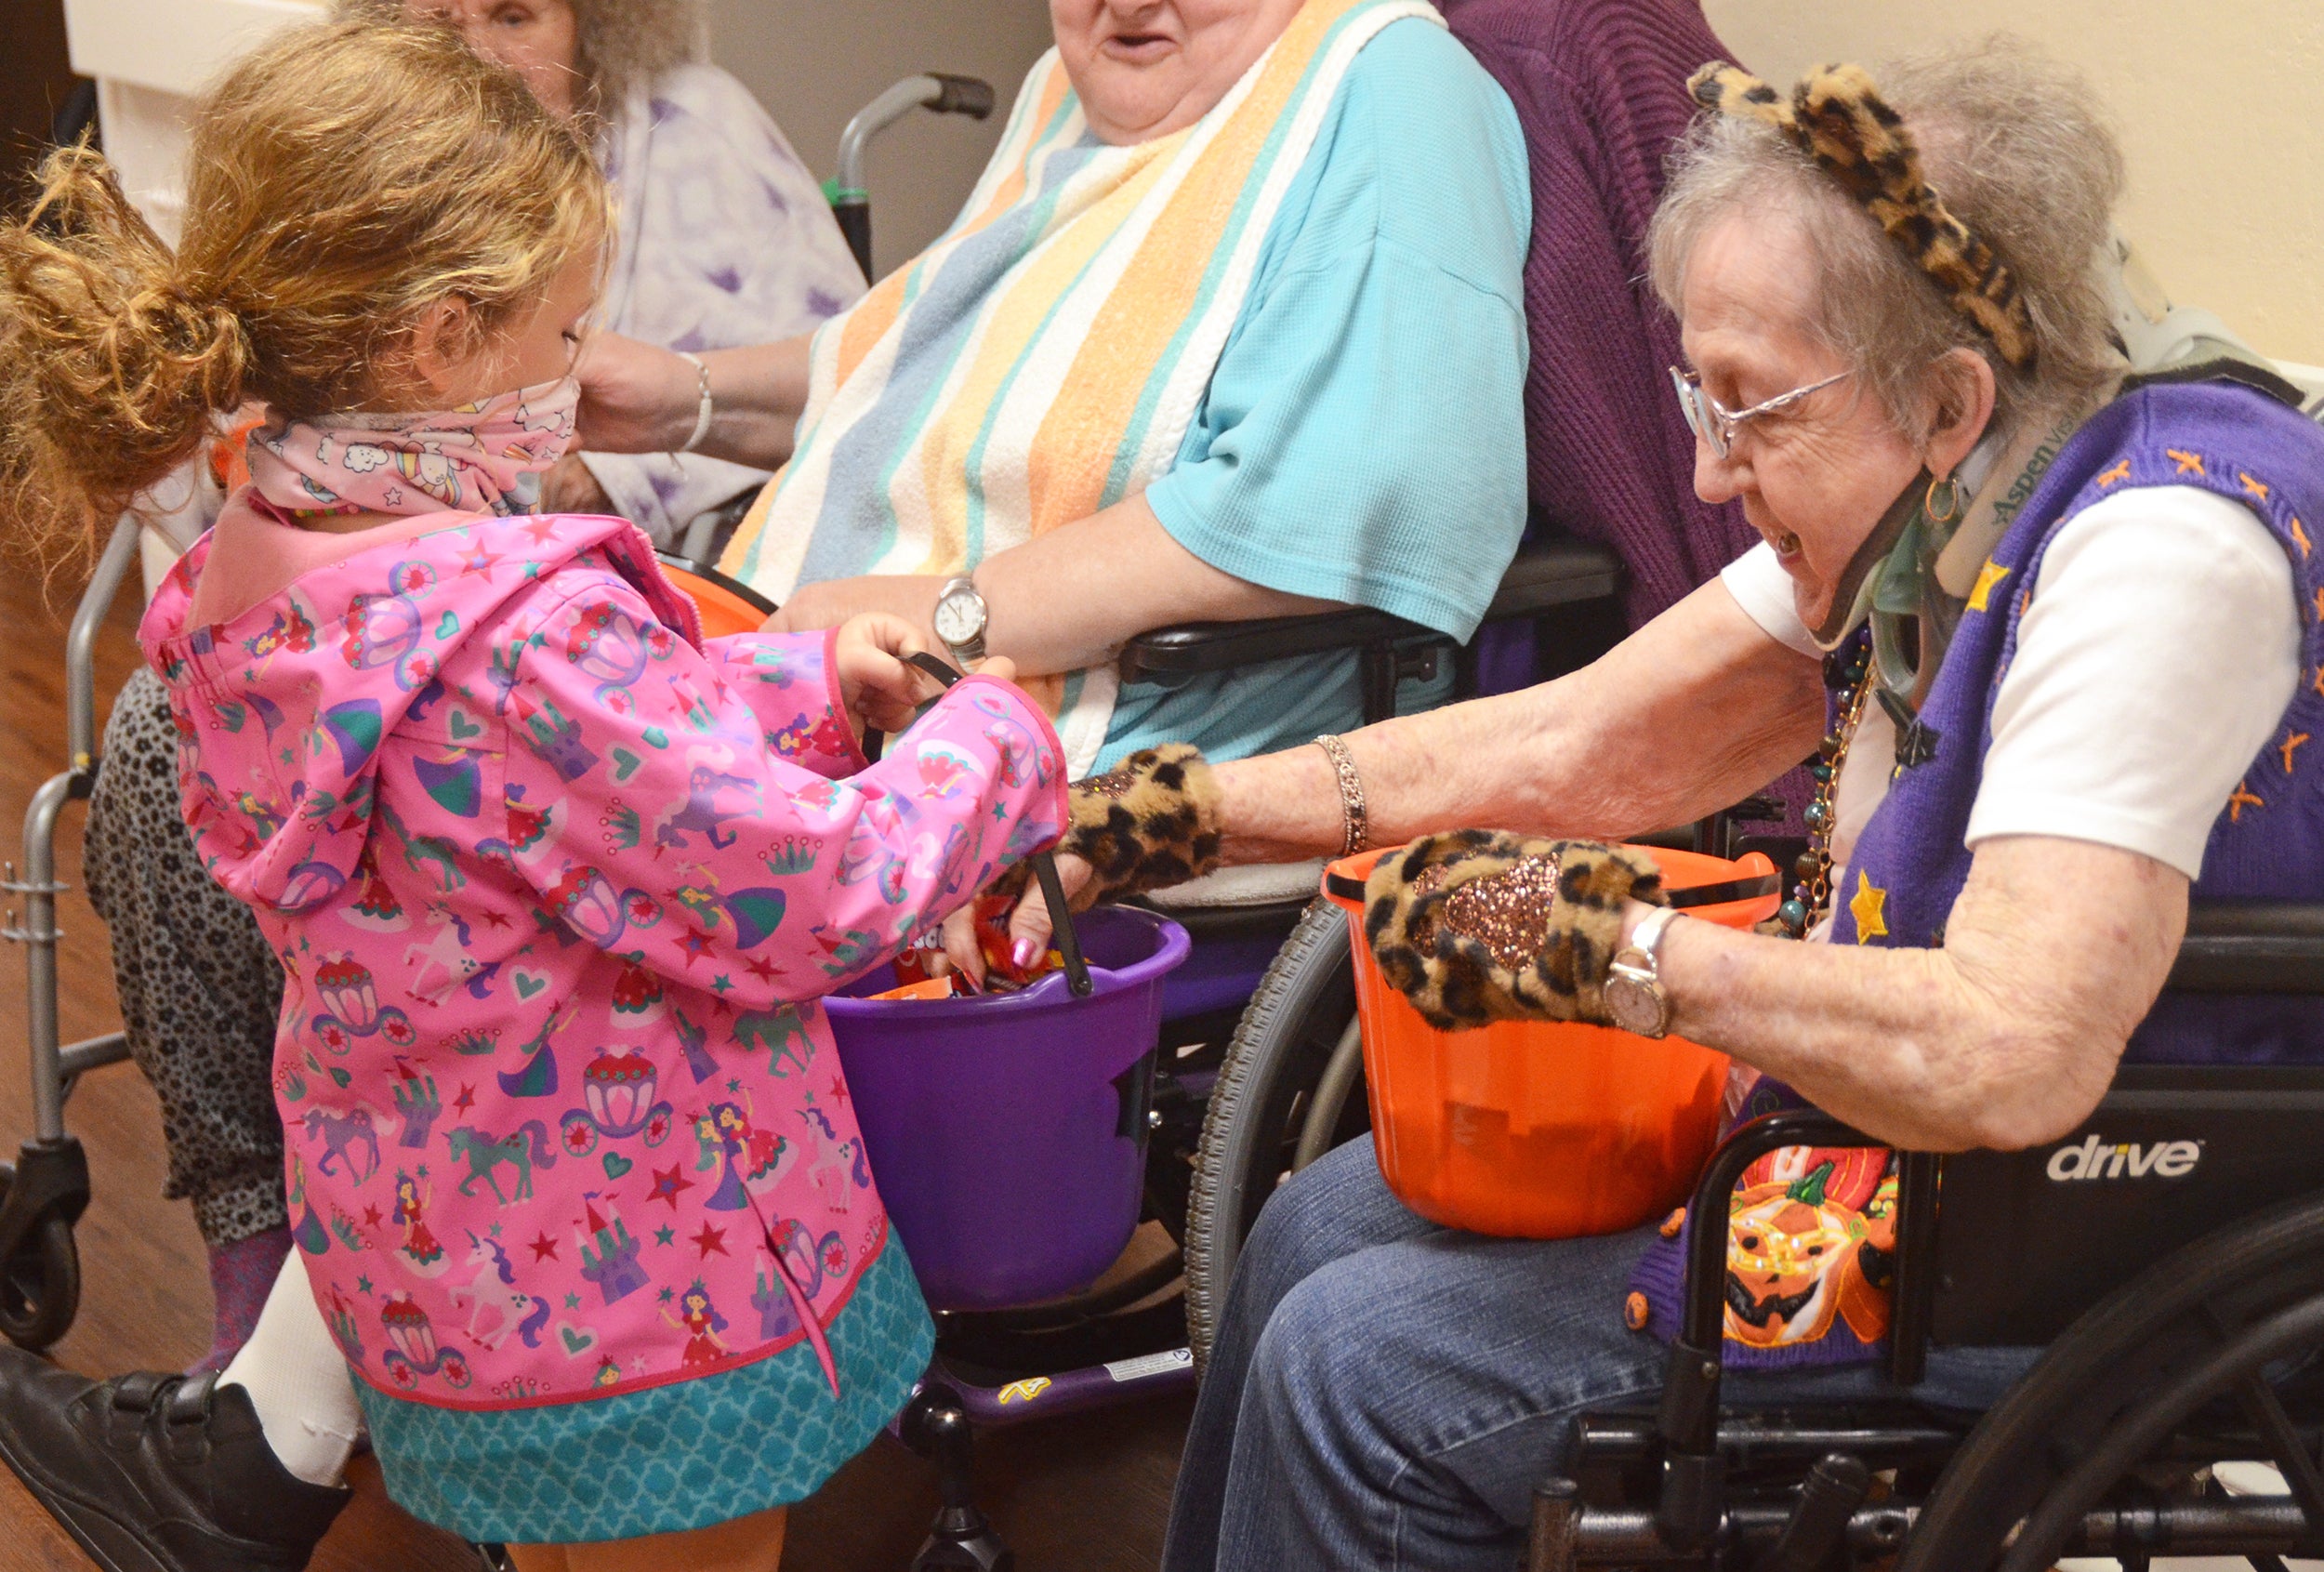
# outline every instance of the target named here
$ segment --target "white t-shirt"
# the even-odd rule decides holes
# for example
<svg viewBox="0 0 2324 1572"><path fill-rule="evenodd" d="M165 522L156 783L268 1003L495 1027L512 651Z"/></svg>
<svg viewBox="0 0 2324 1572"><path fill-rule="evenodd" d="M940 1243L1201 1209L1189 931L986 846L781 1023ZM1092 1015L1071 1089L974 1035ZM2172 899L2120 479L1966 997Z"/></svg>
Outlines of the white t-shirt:
<svg viewBox="0 0 2324 1572"><path fill-rule="evenodd" d="M2006 835L2038 835L2089 841L2141 852L2197 878L2212 826L2289 707L2301 673L2300 622L2291 563L2281 545L2253 513L2236 502L2197 487L2134 488L2091 506L2058 531L2044 556L2013 661L1995 699L1993 738L1964 838L1968 846ZM1894 766L1895 729L1877 702L1868 707L1837 783L1832 852L1837 891L1858 835L1888 788ZM1820 654L1794 609L1791 580L1763 543L1727 566L1720 578L1746 614L1773 638L1808 655Z"/></svg>

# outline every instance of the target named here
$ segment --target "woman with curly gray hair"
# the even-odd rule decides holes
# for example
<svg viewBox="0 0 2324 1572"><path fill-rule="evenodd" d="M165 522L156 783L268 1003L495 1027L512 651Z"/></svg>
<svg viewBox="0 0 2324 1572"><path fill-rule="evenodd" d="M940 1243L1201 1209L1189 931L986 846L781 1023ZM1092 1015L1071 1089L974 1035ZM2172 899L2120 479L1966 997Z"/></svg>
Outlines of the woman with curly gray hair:
<svg viewBox="0 0 2324 1572"><path fill-rule="evenodd" d="M2122 164L2082 84L2007 40L1881 71L1826 66L1788 95L1723 65L1696 76L1701 120L1679 154L1651 236L1651 278L1683 327L1672 388L1697 437L1696 488L1708 502L1736 498L1763 542L1590 668L1538 688L1382 723L1327 745L1216 766L1173 759L1194 839L1235 861L1281 861L1410 841L1375 865L1361 931L1388 979L1445 1030L1537 1017L1682 1036L1731 1056L1738 1117L1812 1103L1878 1140L1927 1152L2068 1144L2123 1063L2313 1063L2324 1054L2324 1023L2269 999L2163 994L2191 901L2311 899L2324 878L2324 435L2249 361L2142 366L2119 347L2102 272ZM1235 1263L1187 1445L1164 1565L1168 1568L1508 1567L1536 1486L1565 1462L1577 1417L1659 1393L1677 1325L1681 1218L1605 1237L1483 1240L1421 1219L1390 1192L1367 1140L1332 1152L1274 1192ZM1780 1152L1747 1173L1728 1242L1723 1401L1745 1408L1880 1394L1896 1222L1889 1152ZM1819 786L1776 931L1739 932L1675 913L1644 856L1609 843L1733 803L1807 756ZM1935 1348L1915 1399L1981 1409L2028 1367L2035 1349ZM1109 893L1142 860L1076 829L1059 862L1070 883ZM1076 787L1076 825L1104 825L1119 780ZM1028 939L1048 927L1037 900L1014 919Z"/></svg>

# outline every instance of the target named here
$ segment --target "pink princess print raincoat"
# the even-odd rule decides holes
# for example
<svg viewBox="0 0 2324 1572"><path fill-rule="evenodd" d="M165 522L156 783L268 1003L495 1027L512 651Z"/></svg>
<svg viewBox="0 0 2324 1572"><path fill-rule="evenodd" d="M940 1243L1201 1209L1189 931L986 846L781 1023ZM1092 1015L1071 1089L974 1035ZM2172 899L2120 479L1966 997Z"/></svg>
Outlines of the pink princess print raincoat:
<svg viewBox="0 0 2324 1572"><path fill-rule="evenodd" d="M912 942L1011 862L1054 840L1065 818L1061 749L1045 716L1012 686L971 678L867 767L839 705L827 635L701 639L693 605L667 585L638 530L611 518L428 516L347 537L308 535L245 493L157 594L141 633L181 725L185 815L212 874L253 905L289 977L274 1059L294 1224L320 1307L361 1378L393 1396L455 1408L509 1408L634 1391L733 1369L807 1341L837 1389L827 1336L888 1228L819 999ZM192 625L194 586L216 553L233 589L203 597L224 619ZM694 1304L762 1309L711 1338Z"/></svg>

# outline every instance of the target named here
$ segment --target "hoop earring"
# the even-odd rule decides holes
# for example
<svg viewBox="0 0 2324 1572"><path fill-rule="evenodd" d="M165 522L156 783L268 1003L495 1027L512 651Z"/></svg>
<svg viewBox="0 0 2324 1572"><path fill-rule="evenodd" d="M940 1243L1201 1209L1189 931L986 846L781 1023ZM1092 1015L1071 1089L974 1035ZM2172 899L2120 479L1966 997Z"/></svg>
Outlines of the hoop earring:
<svg viewBox="0 0 2324 1572"><path fill-rule="evenodd" d="M1936 523L1951 523L1961 517L1961 509L1959 482L1950 475L1932 480L1925 494L1923 511L1929 522ZM1946 500L1943 509L1939 509L1936 500L1940 485L1946 489Z"/></svg>

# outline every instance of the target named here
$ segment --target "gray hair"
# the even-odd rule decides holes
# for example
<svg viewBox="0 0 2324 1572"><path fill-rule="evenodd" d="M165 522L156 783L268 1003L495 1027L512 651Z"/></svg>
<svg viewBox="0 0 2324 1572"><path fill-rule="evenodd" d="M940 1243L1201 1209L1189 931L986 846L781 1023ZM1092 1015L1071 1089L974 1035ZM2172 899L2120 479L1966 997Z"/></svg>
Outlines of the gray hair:
<svg viewBox="0 0 2324 1572"><path fill-rule="evenodd" d="M701 59L706 35L707 0L570 0L577 20L579 65L596 91L605 114L617 113L627 94L635 88L649 88L671 69Z"/></svg>
<svg viewBox="0 0 2324 1572"><path fill-rule="evenodd" d="M579 99L580 106L606 117L616 117L631 90L650 87L671 69L703 59L706 35L707 0L566 0L575 17L578 67L588 89ZM335 17L351 20L394 20L406 14L403 0L335 0Z"/></svg>
<svg viewBox="0 0 2324 1572"><path fill-rule="evenodd" d="M1672 151L1666 192L1647 233L1651 284L1676 313L1690 257L1702 237L1736 212L1778 210L1797 219L1817 271L1813 332L1853 367L1901 431L1919 443L1929 434L1920 411L1934 361L1957 347L1981 354L1997 382L1995 428L2006 431L2065 413L2123 368L2097 264L2124 181L2122 154L2085 81L2020 40L1999 33L1976 43L1892 62L1872 74L1919 146L1929 184L2014 271L2030 314L2037 351L2029 369L2012 368L1974 323L1949 309L1941 291L1838 183L1795 144L1759 122L1708 112Z"/></svg>

